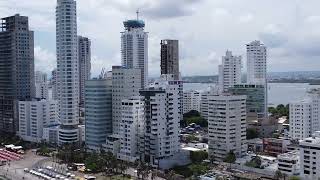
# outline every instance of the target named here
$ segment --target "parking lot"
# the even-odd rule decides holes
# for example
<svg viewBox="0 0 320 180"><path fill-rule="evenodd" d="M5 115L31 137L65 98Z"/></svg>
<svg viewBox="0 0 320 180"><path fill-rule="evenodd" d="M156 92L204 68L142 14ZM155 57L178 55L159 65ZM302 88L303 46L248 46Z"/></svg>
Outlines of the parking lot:
<svg viewBox="0 0 320 180"><path fill-rule="evenodd" d="M24 171L25 167L26 168L32 169L36 163L43 162L50 160L50 158L38 156L33 153L35 152L28 151L24 156L23 154L23 158L19 160L13 160L9 161L4 165L0 166L0 175L3 175L11 179L18 180L36 180L41 179L37 177L32 175L25 172Z"/></svg>

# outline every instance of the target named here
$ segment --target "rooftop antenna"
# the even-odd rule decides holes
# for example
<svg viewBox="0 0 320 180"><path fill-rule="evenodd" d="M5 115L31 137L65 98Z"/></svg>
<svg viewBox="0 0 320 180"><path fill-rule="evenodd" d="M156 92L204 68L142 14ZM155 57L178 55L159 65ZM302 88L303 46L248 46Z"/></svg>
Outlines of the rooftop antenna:
<svg viewBox="0 0 320 180"><path fill-rule="evenodd" d="M137 20L139 20L139 13L140 13L138 8L136 12L137 16Z"/></svg>

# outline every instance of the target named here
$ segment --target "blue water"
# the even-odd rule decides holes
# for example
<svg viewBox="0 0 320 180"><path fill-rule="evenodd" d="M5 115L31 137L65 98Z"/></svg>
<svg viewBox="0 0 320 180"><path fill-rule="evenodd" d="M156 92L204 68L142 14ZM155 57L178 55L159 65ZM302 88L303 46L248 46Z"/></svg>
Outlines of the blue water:
<svg viewBox="0 0 320 180"><path fill-rule="evenodd" d="M306 83L269 83L268 86L268 104L270 105L287 104L291 102L296 101L301 99L305 96L307 91L313 88L320 88L320 85L310 85ZM194 90L203 91L209 89L210 86L215 86L215 84L203 83L185 83L184 86L184 90Z"/></svg>

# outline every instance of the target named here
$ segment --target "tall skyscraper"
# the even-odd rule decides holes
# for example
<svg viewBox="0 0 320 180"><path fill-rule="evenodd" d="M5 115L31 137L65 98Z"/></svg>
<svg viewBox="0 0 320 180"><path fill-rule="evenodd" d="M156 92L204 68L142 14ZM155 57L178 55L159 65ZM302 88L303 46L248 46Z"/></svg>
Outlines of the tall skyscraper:
<svg viewBox="0 0 320 180"><path fill-rule="evenodd" d="M124 67L118 66L113 66L112 69L112 106L113 134L114 134L118 135L120 131L120 124L122 120L122 101L125 99L131 98L131 97L140 95L139 94L139 90L141 89L141 69L129 69Z"/></svg>
<svg viewBox="0 0 320 180"><path fill-rule="evenodd" d="M267 53L266 46L259 41L254 41L246 45L247 51L247 83L250 84L260 84L265 85L267 81L266 79L267 77Z"/></svg>
<svg viewBox="0 0 320 180"><path fill-rule="evenodd" d="M28 17L17 14L10 17L1 18L0 21L0 82L0 132L6 132L15 133L18 129L18 100L31 100L35 95L34 66L34 32L29 30Z"/></svg>
<svg viewBox="0 0 320 180"><path fill-rule="evenodd" d="M61 127L59 131L59 144L77 142L79 134L78 131L77 126L79 122L79 76L78 47L77 24L77 19L76 0L57 0L56 15L56 31L57 65L57 87L59 106L60 110L59 119L61 123Z"/></svg>
<svg viewBox="0 0 320 180"><path fill-rule="evenodd" d="M241 95L239 96L224 94L221 95L211 96L209 98L208 129L209 143L209 156L217 161L223 161L226 157L229 152L233 152L238 158L244 156L247 151L246 134L246 96Z"/></svg>
<svg viewBox="0 0 320 180"><path fill-rule="evenodd" d="M242 62L242 57L240 56L233 56L231 51L226 51L226 55L222 57L222 65L219 66L219 82L220 90L225 91L225 92L228 91L228 88L241 83L241 69L242 65L241 60Z"/></svg>
<svg viewBox="0 0 320 180"><path fill-rule="evenodd" d="M130 20L124 21L125 32L121 32L121 50L122 66L123 66L129 69L134 68L142 69L141 70L141 74L142 78L141 86L142 88L148 85L148 33L144 31L145 23L141 20L137 19L135 20Z"/></svg>
<svg viewBox="0 0 320 180"><path fill-rule="evenodd" d="M44 99L49 99L48 89L47 74L43 72L40 71L36 71L35 74L35 85L36 93L35 97L37 98Z"/></svg>
<svg viewBox="0 0 320 180"><path fill-rule="evenodd" d="M180 76L179 67L179 44L178 40L170 40L166 39L168 40L161 40L161 65L160 63L161 69L161 74L173 74L175 80L179 80Z"/></svg>
<svg viewBox="0 0 320 180"><path fill-rule="evenodd" d="M78 54L79 62L79 76L80 80L79 84L80 88L79 93L80 91L80 106L84 106L85 82L85 81L90 79L91 73L91 43L90 39L86 37L78 36L78 50L79 56Z"/></svg>
<svg viewBox="0 0 320 180"><path fill-rule="evenodd" d="M112 134L112 81L104 79L92 79L92 80L86 80L85 91L85 140L86 146L88 149L95 150L99 151L102 144L106 142L107 136Z"/></svg>

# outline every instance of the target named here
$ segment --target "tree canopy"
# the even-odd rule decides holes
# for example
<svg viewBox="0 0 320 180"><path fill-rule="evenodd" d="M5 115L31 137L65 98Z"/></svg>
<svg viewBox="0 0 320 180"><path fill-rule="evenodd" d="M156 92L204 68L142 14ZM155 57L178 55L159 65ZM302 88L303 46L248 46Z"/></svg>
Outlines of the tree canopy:
<svg viewBox="0 0 320 180"><path fill-rule="evenodd" d="M278 105L275 109L274 107L269 107L268 110L272 115L272 116L277 117L285 116L289 117L289 104L286 105L286 106L282 104Z"/></svg>
<svg viewBox="0 0 320 180"><path fill-rule="evenodd" d="M230 163L234 163L236 160L236 156L234 152L232 151L230 151L226 156L224 160L224 162Z"/></svg>
<svg viewBox="0 0 320 180"><path fill-rule="evenodd" d="M247 139L254 139L259 137L259 132L254 128L248 128L246 131L246 135Z"/></svg>
<svg viewBox="0 0 320 180"><path fill-rule="evenodd" d="M190 112L184 114L183 117L183 121L181 121L181 125L182 127L186 127L188 125L192 123L194 123L201 126L202 127L208 127L208 122L202 117L201 116L199 112L194 110L193 110L189 111Z"/></svg>
<svg viewBox="0 0 320 180"><path fill-rule="evenodd" d="M190 155L191 161L194 163L200 163L204 160L208 158L208 153L205 151L192 151Z"/></svg>

